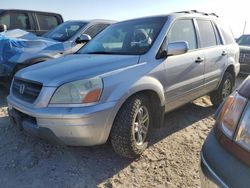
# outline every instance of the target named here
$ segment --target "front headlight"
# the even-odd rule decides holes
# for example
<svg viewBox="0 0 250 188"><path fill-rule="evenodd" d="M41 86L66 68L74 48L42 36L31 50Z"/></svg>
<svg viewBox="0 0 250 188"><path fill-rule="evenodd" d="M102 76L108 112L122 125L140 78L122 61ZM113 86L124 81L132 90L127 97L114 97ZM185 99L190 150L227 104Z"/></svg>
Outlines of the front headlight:
<svg viewBox="0 0 250 188"><path fill-rule="evenodd" d="M245 109L245 111L242 116L241 121L240 120L238 131L236 135L236 139L235 141L244 148L249 151L250 151L250 104L249 102Z"/></svg>
<svg viewBox="0 0 250 188"><path fill-rule="evenodd" d="M98 77L95 77L95 78L70 82L63 85L58 88L54 94L50 102L50 104L84 104L98 102L101 96L103 85L102 79Z"/></svg>

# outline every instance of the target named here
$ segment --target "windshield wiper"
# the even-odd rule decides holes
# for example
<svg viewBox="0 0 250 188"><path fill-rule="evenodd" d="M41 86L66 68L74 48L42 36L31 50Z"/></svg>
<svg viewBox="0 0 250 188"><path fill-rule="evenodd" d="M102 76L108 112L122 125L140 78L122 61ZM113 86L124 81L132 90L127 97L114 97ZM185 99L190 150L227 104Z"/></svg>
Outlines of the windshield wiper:
<svg viewBox="0 0 250 188"><path fill-rule="evenodd" d="M118 54L114 52L101 51L97 51L95 52L90 52L86 54Z"/></svg>
<svg viewBox="0 0 250 188"><path fill-rule="evenodd" d="M90 52L86 54L107 54L120 55L134 55L132 54L131 54L123 52L113 52L101 51L98 51L94 52Z"/></svg>

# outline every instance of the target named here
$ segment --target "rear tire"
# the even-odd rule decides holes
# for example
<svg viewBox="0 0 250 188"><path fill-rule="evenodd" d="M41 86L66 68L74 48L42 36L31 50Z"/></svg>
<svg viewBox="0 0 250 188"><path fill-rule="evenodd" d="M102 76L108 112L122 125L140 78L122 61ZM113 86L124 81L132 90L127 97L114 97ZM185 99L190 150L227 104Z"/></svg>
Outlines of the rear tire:
<svg viewBox="0 0 250 188"><path fill-rule="evenodd" d="M139 156L143 153L143 151L147 148L148 144L150 128L150 124L152 123L152 115L149 100L146 96L142 95L135 95L128 99L121 108L118 113L115 119L111 132L111 142L113 149L114 147L115 152L124 157L131 158L135 158Z"/></svg>
<svg viewBox="0 0 250 188"><path fill-rule="evenodd" d="M213 91L210 95L210 97L212 104L216 107L218 107L231 93L233 89L234 84L234 80L232 74L226 71L221 82L217 90Z"/></svg>

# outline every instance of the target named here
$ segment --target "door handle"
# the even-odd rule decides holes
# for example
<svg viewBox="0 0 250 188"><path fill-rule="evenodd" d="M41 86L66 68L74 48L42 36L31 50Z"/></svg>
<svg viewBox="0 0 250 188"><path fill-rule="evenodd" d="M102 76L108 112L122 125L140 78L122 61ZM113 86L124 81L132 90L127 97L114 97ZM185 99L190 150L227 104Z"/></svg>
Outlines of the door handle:
<svg viewBox="0 0 250 188"><path fill-rule="evenodd" d="M227 52L225 51L223 51L221 55L223 56L227 55Z"/></svg>
<svg viewBox="0 0 250 188"><path fill-rule="evenodd" d="M198 57L195 61L195 63L200 63L204 61L204 58Z"/></svg>

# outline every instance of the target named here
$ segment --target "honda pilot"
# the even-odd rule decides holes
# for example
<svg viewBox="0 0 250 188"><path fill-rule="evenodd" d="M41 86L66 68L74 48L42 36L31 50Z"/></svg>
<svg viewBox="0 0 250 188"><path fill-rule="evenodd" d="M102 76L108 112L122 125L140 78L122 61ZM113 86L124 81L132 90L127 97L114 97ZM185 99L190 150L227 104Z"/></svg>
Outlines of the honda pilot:
<svg viewBox="0 0 250 188"><path fill-rule="evenodd" d="M17 72L12 83L10 95L8 97L9 115L13 123L20 128L34 135L51 140L56 140L67 145L87 146L104 144L109 138L116 153L129 158L137 157L145 150L149 143L150 134L153 128L162 126L165 113L177 108L201 96L209 94L214 105L219 105L232 91L236 77L239 72L239 49L229 29L222 24L217 15L193 11L186 11L169 14L136 19L116 23L108 27L75 54L34 65Z"/></svg>

